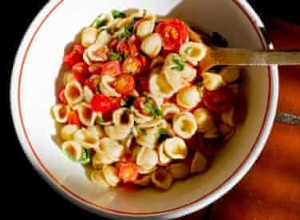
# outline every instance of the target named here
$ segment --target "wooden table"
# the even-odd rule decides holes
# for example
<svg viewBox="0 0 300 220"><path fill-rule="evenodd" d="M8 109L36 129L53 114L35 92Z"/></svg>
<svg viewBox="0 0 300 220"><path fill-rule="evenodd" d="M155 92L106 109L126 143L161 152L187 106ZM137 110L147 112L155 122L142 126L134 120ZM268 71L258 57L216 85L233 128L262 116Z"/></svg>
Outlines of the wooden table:
<svg viewBox="0 0 300 220"><path fill-rule="evenodd" d="M180 219L184 219L235 220L300 220L300 126L296 126L276 121L273 128L267 143L260 157L247 175L243 178L241 182L222 198L206 209ZM278 111L300 116L300 66L295 66L291 67L280 67L280 90ZM300 49L300 26L269 17L265 18L265 22L269 36L275 48L288 49Z"/></svg>

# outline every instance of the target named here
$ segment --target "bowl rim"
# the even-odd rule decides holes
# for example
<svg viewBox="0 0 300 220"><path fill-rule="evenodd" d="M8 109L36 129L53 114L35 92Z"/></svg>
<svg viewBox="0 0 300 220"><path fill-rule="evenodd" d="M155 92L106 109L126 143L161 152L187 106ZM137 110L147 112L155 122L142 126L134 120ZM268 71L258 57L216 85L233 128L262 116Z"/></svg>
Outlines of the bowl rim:
<svg viewBox="0 0 300 220"><path fill-rule="evenodd" d="M153 212L126 212L105 208L83 198L67 187L61 184L51 173L43 163L34 149L27 134L22 116L22 111L20 97L22 74L27 55L34 39L45 22L65 0L54 0L47 2L36 16L27 30L22 40L16 55L12 72L10 90L11 112L16 133L20 144L27 158L31 163L34 168L53 189L61 194L65 198L78 206L96 214L108 217L129 218L143 217L148 218L159 217L163 218L170 217L174 218L189 214L205 207L219 198L236 185L252 166L263 149L272 128L277 108L279 84L277 64L268 67L269 88L268 97L268 104L266 109L262 126L251 149L242 162L231 175L214 189L202 197L183 205L171 209ZM264 25L257 14L247 1L233 0L234 3L248 19L259 38L263 48L268 49L272 49L273 47L267 36ZM20 69L17 68L20 64ZM27 147L30 151L26 150Z"/></svg>

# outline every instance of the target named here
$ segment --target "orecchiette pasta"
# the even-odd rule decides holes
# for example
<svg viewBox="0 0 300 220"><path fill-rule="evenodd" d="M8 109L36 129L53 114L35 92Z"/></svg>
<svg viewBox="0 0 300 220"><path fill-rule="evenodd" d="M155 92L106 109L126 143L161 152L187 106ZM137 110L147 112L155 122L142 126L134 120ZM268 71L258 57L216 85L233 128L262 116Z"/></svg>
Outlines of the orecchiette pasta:
<svg viewBox="0 0 300 220"><path fill-rule="evenodd" d="M150 35L143 40L141 46L141 50L151 58L153 58L157 56L161 50L162 46L162 40L159 34L155 33L154 33Z"/></svg>
<svg viewBox="0 0 300 220"><path fill-rule="evenodd" d="M232 67L223 67L214 69L209 72L202 71L202 65L209 53L206 43L210 38L204 40L178 19L166 18L162 19L144 10L128 10L123 12L114 10L109 13L98 16L90 26L84 27L63 59L63 76L58 78L63 86L58 92L56 101L51 110L52 117L58 124L57 129L62 151L75 162L85 165L91 181L102 187L115 187L124 183L144 187L152 186L167 191L175 181L184 179L205 171L213 158L206 156L206 145L228 140L235 132L236 126L233 119L240 85L240 68ZM206 140L209 138L219 138L216 140Z"/></svg>
<svg viewBox="0 0 300 220"><path fill-rule="evenodd" d="M56 104L56 105L52 107L52 113L55 121L59 123L63 123L67 122L68 118L68 115L70 110L69 106L68 106L61 104Z"/></svg>
<svg viewBox="0 0 300 220"><path fill-rule="evenodd" d="M188 86L190 87L186 87L178 91L176 98L176 101L178 105L187 109L191 109L197 106L200 101L201 101L200 96L200 95L196 86Z"/></svg>
<svg viewBox="0 0 300 220"><path fill-rule="evenodd" d="M77 104L83 101L83 89L80 83L76 81L70 81L66 86L64 92L67 103L71 105Z"/></svg>
<svg viewBox="0 0 300 220"><path fill-rule="evenodd" d="M195 133L197 129L197 124L194 115L189 112L183 112L183 113L175 115L173 118L173 129L176 134L181 137L185 139L188 139L192 137Z"/></svg>
<svg viewBox="0 0 300 220"><path fill-rule="evenodd" d="M163 143L164 151L168 157L172 158L173 159L182 159L186 158L188 151L186 144L183 139L176 137L166 139Z"/></svg>

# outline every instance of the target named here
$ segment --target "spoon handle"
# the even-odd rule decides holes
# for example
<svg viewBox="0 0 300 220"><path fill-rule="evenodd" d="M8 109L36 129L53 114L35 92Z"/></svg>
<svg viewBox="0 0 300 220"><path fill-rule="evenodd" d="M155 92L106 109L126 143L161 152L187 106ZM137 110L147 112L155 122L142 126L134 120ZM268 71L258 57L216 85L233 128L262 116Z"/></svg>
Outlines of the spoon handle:
<svg viewBox="0 0 300 220"><path fill-rule="evenodd" d="M217 65L268 65L272 64L285 65L300 65L300 50L260 50L228 48L211 48L208 52L209 60L212 66Z"/></svg>

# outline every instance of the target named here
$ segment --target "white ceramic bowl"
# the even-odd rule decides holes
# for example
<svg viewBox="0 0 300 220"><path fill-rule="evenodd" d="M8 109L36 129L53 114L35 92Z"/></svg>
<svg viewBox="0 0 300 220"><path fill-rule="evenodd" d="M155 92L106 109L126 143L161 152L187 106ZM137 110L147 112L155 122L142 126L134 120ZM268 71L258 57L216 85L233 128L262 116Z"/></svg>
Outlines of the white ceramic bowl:
<svg viewBox="0 0 300 220"><path fill-rule="evenodd" d="M165 0L161 1L145 0L128 0L124 1L116 0L103 1L97 0L51 0L37 16L26 33L18 52L13 71L11 87L11 106L14 123L21 144L25 153L34 167L54 189L58 191L68 199L81 207L101 215L114 218L130 217L163 218L179 217L201 209L219 198L236 184L245 174L253 164L263 148L271 129L277 105L278 91L278 83L277 66L271 67L249 68L244 77L244 87L246 92L247 114L244 122L238 126L236 134L217 158L210 169L206 173L175 184L168 192L161 192L152 190L128 191L121 189L110 189L105 191L91 183L86 177L82 166L71 162L59 149L51 137L56 134L53 120L50 116L50 108L55 102L55 85L64 52L65 47L83 27L89 24L99 13L107 12L112 9L145 8L157 14L181 18L191 25L199 27L208 33L216 31L222 34L229 42L229 46L251 48L267 48L271 46L265 39L263 24L247 2L242 0Z"/></svg>

